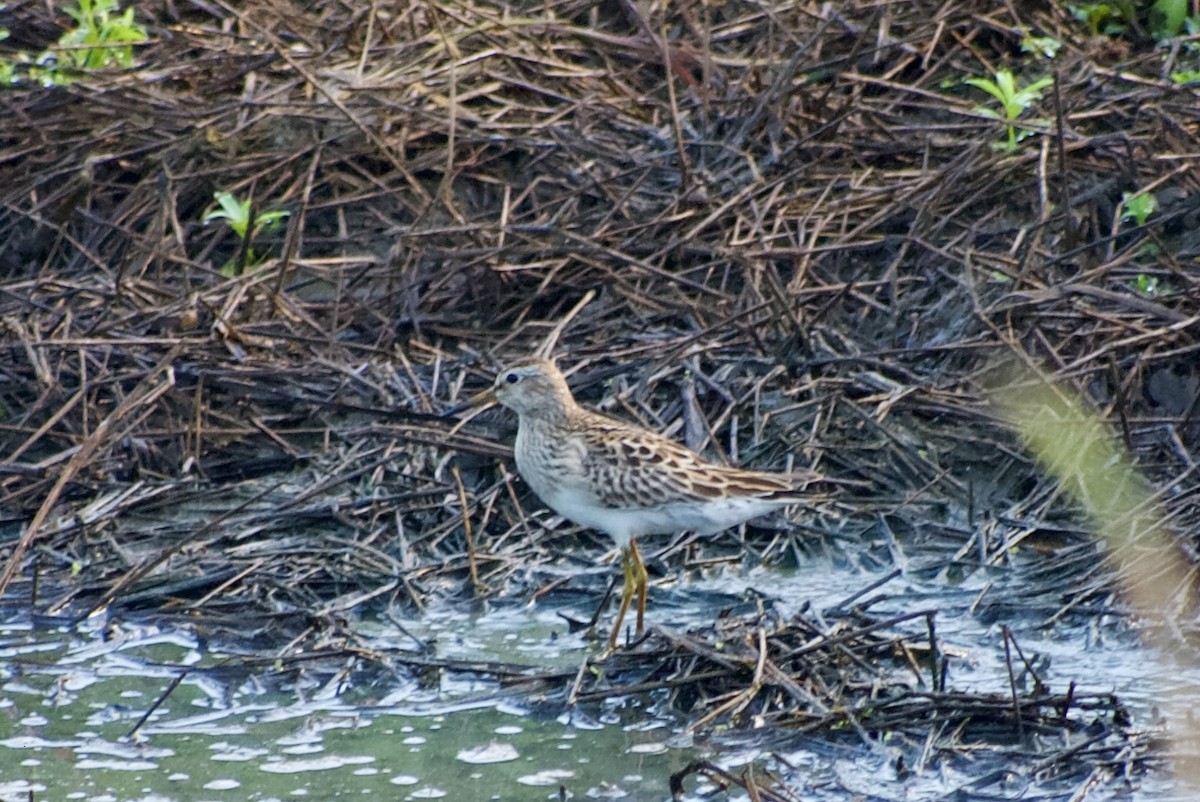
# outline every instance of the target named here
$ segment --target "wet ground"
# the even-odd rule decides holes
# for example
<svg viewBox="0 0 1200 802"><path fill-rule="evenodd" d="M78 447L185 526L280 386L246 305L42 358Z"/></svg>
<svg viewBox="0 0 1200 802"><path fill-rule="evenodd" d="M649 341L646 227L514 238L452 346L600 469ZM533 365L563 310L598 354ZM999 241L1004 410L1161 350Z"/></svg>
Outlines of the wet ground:
<svg viewBox="0 0 1200 802"><path fill-rule="evenodd" d="M168 800L330 798L349 795L403 799L557 799L669 799L669 776L700 757L734 773L750 768L804 799L934 800L939 799L1178 799L1165 772L1139 769L1132 777L1086 776L1038 764L1038 735L1015 741L999 753L915 756L905 747L806 736L777 730L688 731L688 721L656 692L566 707L560 693L510 691L486 672L439 670L360 677L349 660L343 673L275 684L268 664L258 673L230 669L236 661L183 628L165 630L149 623L95 621L72 631L39 626L15 614L0 629L3 682L0 698L0 799ZM737 609L763 603L782 616L804 607L833 611L855 595L881 617L936 608L938 633L949 659L945 686L964 693L1009 692L1003 625L1046 684L1117 694L1136 727L1153 727L1164 692L1200 688L1200 671L1167 663L1142 646L1121 620L1079 618L1047 627L1036 614L991 621L981 600L1011 593L1020 576L980 572L956 584L921 578L921 570L869 572L840 560L817 556L796 570L718 568L661 581L652 589L651 622L681 631ZM353 623L364 650L405 652L418 641L435 643L438 657L577 670L596 646L580 634L569 634L561 614L586 618L590 594L575 594L534 605L501 604L465 612L462 603L440 605L419 616L393 609ZM685 778L686 799L749 798L735 786L726 796L701 776ZM923 620L900 625L922 636Z"/></svg>

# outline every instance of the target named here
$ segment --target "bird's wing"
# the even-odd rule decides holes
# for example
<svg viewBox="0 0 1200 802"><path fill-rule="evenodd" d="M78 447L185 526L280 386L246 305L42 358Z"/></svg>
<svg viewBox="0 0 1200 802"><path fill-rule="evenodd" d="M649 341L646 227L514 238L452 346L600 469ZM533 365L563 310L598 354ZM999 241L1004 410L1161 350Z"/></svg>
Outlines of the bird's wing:
<svg viewBox="0 0 1200 802"><path fill-rule="evenodd" d="M786 475L749 471L710 463L686 447L661 435L593 413L578 432L585 450L583 466L588 483L604 506L615 509L656 508L671 502L702 502L729 495L781 500L798 499L797 478Z"/></svg>

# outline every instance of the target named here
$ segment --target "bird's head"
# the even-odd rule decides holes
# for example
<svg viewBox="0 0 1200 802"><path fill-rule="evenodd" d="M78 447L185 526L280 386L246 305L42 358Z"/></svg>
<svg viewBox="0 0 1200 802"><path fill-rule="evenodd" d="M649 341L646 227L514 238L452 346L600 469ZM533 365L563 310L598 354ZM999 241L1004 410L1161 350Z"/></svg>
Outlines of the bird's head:
<svg viewBox="0 0 1200 802"><path fill-rule="evenodd" d="M575 404L566 380L553 362L546 360L530 360L507 367L498 374L492 388L473 397L470 402L472 406L498 402L522 416L551 417L563 414Z"/></svg>

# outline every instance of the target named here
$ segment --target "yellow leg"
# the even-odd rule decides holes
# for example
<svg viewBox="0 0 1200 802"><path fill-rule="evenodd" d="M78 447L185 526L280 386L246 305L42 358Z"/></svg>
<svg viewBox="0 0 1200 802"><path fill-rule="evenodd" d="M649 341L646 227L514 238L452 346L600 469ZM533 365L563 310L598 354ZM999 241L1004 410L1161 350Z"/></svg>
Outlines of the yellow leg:
<svg viewBox="0 0 1200 802"><path fill-rule="evenodd" d="M613 629L608 640L608 647L610 651L615 649L623 621L632 601L634 580L633 564L630 549L626 548L622 550L622 566L624 577L621 603L619 609Z"/></svg>
<svg viewBox="0 0 1200 802"><path fill-rule="evenodd" d="M638 601L636 629L636 635L641 636L644 630L644 618L648 599L647 595L648 573L641 558L635 541L630 541L630 568L635 584Z"/></svg>

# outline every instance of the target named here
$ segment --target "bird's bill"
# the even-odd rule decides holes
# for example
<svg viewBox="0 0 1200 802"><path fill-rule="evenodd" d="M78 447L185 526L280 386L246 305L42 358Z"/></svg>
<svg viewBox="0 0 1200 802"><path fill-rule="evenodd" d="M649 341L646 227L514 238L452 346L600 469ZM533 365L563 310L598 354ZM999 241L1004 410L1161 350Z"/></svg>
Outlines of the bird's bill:
<svg viewBox="0 0 1200 802"><path fill-rule="evenodd" d="M489 388L472 396L465 402L468 408L475 409L482 409L496 404L498 400L493 389Z"/></svg>
<svg viewBox="0 0 1200 802"><path fill-rule="evenodd" d="M497 399L492 388L490 388L472 396L465 401L448 410L443 413L444 417L454 416L470 410L476 410L480 411L497 403Z"/></svg>

